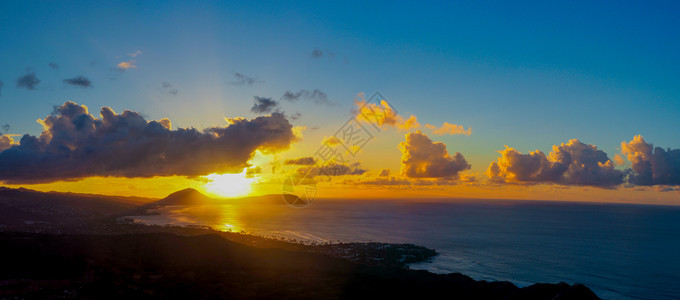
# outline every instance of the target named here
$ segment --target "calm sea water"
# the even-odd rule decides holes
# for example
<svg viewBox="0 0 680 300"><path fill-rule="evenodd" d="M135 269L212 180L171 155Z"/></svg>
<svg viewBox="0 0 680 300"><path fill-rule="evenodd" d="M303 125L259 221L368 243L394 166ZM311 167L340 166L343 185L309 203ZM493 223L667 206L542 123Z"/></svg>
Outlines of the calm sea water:
<svg viewBox="0 0 680 300"><path fill-rule="evenodd" d="M268 236L279 236L310 241L370 241L412 243L436 249L440 254L430 263L415 264L410 267L440 273L459 272L480 280L506 280L522 286L538 282L551 282L584 283L604 299L680 299L680 207L609 204L582 204L538 202L475 202L433 203L393 201L360 201L344 202L319 200L307 208L291 208L284 205L240 206L227 204L195 207L174 206L161 209L159 215L134 217L139 221L153 224L206 225L223 230L241 231Z"/></svg>

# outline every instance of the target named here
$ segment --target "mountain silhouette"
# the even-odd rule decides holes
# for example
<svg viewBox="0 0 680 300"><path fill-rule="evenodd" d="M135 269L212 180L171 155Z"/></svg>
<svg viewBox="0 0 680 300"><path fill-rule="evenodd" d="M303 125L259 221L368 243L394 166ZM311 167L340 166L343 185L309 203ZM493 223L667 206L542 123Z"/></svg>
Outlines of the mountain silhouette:
<svg viewBox="0 0 680 300"><path fill-rule="evenodd" d="M82 224L83 220L90 220L94 218L122 214L142 204L149 203L155 200L151 198L111 196L103 195L54 192L43 192L22 188L14 189L0 186L0 229L5 228L19 229L36 224L48 224L52 226L69 224Z"/></svg>
<svg viewBox="0 0 680 300"><path fill-rule="evenodd" d="M197 205L214 204L217 200L204 195L195 189L191 188L188 188L172 193L166 197L154 203L156 204L161 205Z"/></svg>
<svg viewBox="0 0 680 300"><path fill-rule="evenodd" d="M150 206L185 205L200 205L223 204L283 204L294 201L299 198L295 195L283 194L270 194L255 196L250 196L234 198L211 198L192 188L187 188L175 192L160 200L150 204Z"/></svg>

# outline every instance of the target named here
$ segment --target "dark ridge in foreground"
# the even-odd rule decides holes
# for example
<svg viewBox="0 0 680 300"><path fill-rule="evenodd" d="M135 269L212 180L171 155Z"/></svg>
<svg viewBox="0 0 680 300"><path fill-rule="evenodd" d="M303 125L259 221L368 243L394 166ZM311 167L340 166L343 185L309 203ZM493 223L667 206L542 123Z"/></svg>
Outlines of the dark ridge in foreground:
<svg viewBox="0 0 680 300"><path fill-rule="evenodd" d="M171 234L85 235L60 235L17 233L0 233L0 267L0 298L138 298L142 297L181 298L233 298L240 299L263 298L343 298L427 298L490 299L600 299L584 285L552 284L536 284L522 289L508 282L476 281L464 275L455 273L443 275L405 269L357 264L323 255L272 249L255 248L231 242L217 235L209 235L188 237Z"/></svg>

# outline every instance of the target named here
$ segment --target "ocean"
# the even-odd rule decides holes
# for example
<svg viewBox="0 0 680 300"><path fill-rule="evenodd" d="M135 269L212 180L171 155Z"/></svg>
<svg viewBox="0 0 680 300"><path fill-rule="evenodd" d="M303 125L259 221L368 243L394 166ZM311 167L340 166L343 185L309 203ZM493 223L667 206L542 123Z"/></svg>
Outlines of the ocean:
<svg viewBox="0 0 680 300"><path fill-rule="evenodd" d="M283 205L243 205L171 206L160 209L158 215L134 216L137 221L152 224L205 225L221 230L228 230L268 236L283 237L300 241L335 242L366 241L416 244L435 249L440 253L431 262L414 264L410 268L427 270L437 273L459 272L478 280L506 280L520 286L541 282L556 283L560 281L585 284L603 299L680 299L680 207L667 206L521 201L458 201L408 200L334 201L319 199L306 208L294 208Z"/></svg>

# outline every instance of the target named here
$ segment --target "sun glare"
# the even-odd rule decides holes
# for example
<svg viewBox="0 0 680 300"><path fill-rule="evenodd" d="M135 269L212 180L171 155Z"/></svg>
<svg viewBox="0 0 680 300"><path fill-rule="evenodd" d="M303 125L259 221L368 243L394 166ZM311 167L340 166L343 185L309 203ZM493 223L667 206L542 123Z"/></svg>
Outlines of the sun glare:
<svg viewBox="0 0 680 300"><path fill-rule="evenodd" d="M236 197L247 196L252 190L252 185L257 179L256 177L246 178L246 168L240 173L228 174L212 174L205 176L210 181L205 184L206 192L222 197Z"/></svg>

